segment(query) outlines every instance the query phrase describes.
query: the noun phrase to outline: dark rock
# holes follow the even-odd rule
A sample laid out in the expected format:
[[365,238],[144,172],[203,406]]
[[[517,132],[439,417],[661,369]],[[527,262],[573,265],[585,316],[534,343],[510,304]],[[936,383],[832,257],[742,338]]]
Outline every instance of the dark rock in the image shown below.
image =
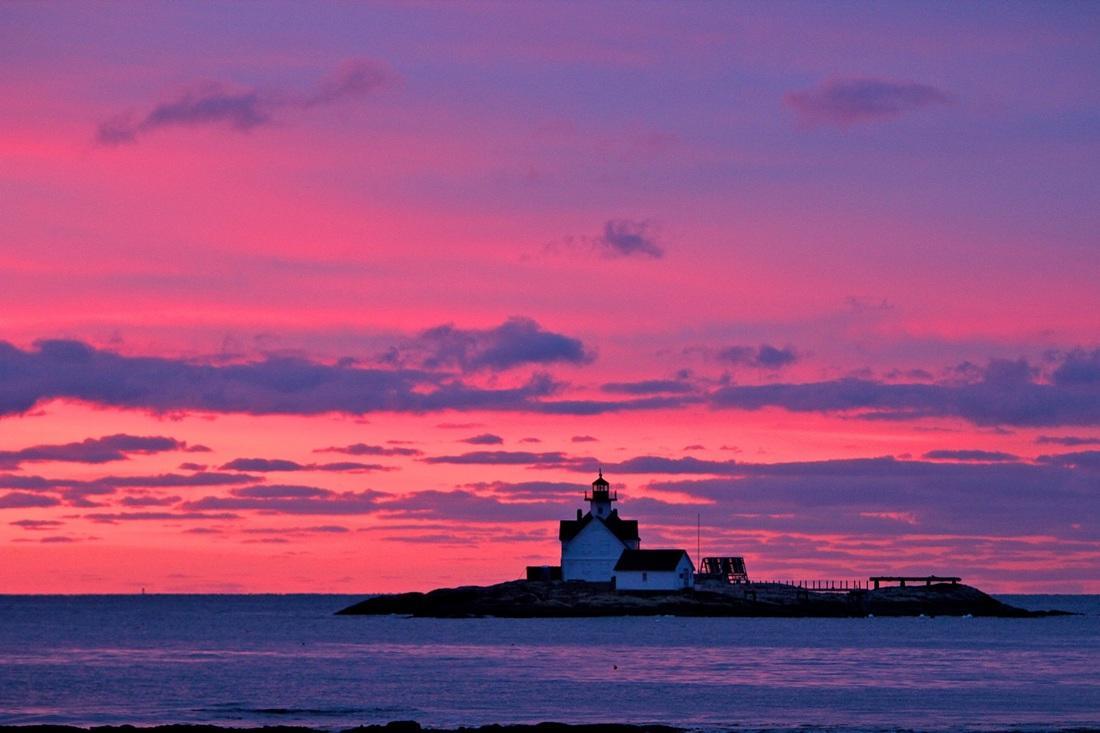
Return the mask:
[[[423,729],[417,721],[393,721],[384,725],[370,725],[351,728],[341,733],[678,733],[683,733],[682,729],[662,725],[594,724],[573,725],[553,722],[547,722],[530,725],[519,724],[507,725],[488,725],[477,727],[462,727],[455,729]],[[249,733],[327,733],[317,729],[304,727],[272,726],[245,728],[234,728],[209,725],[175,724],[146,727],[135,727],[130,725],[110,726],[100,726],[89,728],[59,725],[0,726],[0,733],[241,733],[245,731]]]
[[851,591],[847,593],[823,593],[777,584],[743,584],[711,589],[641,593],[612,591],[608,585],[577,582],[517,580],[485,587],[473,586],[437,589],[430,592],[375,596],[337,612],[342,615],[400,615],[445,618],[483,617],[487,616],[519,618],[538,617],[650,616],[856,617],[869,615],[894,616],[964,616],[1034,617],[1060,615],[1064,612],[1034,612],[1006,605],[975,588],[960,584],[941,584]]

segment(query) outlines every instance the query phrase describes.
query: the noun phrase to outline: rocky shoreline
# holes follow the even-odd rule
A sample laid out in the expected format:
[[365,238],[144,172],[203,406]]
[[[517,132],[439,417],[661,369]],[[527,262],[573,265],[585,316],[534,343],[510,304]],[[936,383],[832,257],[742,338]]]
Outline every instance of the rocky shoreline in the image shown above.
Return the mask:
[[952,616],[974,616],[1020,618],[1068,615],[1060,611],[1030,611],[1008,605],[971,586],[947,583],[834,593],[818,592],[777,584],[751,583],[672,592],[643,593],[614,591],[606,584],[576,582],[516,580],[489,586],[467,586],[372,597],[336,612],[340,615],[397,615],[444,618],[500,617],[513,618],[555,618],[617,616],[780,617]]
[[[395,721],[382,725],[360,726],[343,730],[339,733],[456,733],[682,733],[685,729],[661,725],[599,724],[570,724],[547,722],[534,724],[490,725],[449,729],[439,728],[423,728],[416,721]],[[229,727],[225,726],[190,724],[173,724],[144,727],[137,727],[128,725],[81,727],[62,725],[44,725],[0,726],[0,733],[239,733],[244,730],[267,733],[330,733],[326,730],[302,726]]]

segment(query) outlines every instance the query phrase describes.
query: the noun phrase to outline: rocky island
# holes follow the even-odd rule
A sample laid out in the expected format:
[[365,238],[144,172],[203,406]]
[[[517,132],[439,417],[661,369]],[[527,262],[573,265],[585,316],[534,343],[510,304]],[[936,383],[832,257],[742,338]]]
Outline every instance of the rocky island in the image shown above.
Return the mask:
[[733,584],[726,588],[690,589],[662,592],[616,591],[605,585],[581,582],[516,580],[489,586],[468,586],[372,597],[337,612],[341,615],[378,615],[395,614],[420,617],[453,618],[489,617],[536,618],[620,616],[777,617],[954,616],[977,616],[1026,618],[1065,614],[1058,611],[1031,611],[1008,605],[969,585],[947,583],[874,589],[858,589],[842,593],[814,591],[782,584],[756,583]]

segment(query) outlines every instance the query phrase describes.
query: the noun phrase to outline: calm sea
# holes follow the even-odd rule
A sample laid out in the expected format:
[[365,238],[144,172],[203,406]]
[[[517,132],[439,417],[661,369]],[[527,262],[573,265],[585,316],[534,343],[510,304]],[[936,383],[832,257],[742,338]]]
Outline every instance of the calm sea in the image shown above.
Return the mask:
[[1079,616],[1028,620],[964,618],[852,619],[716,619],[654,618],[562,620],[446,620],[333,616],[333,612],[360,598],[338,596],[0,596],[0,724],[61,723],[76,724],[201,722],[237,726],[300,724],[331,729],[410,718],[435,727],[504,722],[654,722],[717,730],[827,728],[839,731],[916,730],[920,731],[1051,730],[1100,726],[1100,596],[1004,596],[1006,601],[1031,608],[1061,608],[1083,613]]

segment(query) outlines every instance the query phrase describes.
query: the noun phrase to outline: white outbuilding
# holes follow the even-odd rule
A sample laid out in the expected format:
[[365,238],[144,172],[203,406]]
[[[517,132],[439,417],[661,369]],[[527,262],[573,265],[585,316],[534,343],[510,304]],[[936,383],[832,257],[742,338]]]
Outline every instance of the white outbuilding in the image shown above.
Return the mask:
[[560,522],[559,537],[561,544],[561,574],[563,581],[576,580],[607,583],[612,580],[615,566],[624,551],[638,549],[640,545],[637,520],[622,520],[611,504],[618,500],[617,493],[610,490],[610,484],[602,477],[602,470],[592,485],[591,493],[584,496],[590,505],[590,511],[584,515],[578,508],[576,520],[564,520]]
[[681,549],[653,549],[649,550],[629,549],[623,551],[613,569],[616,590],[646,591],[647,590],[660,591],[693,589],[695,568],[687,552]]

